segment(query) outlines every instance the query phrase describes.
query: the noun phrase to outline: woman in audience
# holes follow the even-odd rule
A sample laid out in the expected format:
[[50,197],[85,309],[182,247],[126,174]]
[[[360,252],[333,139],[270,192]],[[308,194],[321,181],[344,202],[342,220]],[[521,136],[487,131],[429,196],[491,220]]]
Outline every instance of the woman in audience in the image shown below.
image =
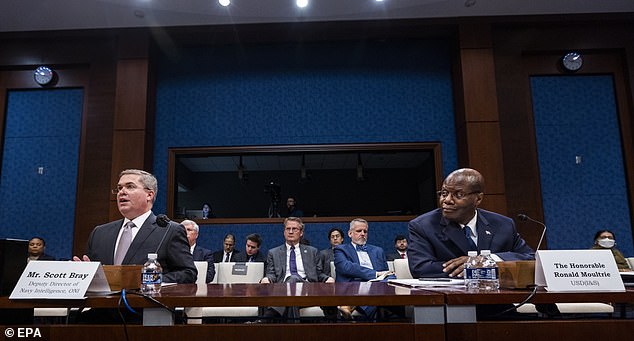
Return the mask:
[[608,230],[599,230],[595,235],[594,240],[594,244],[591,249],[607,249],[611,250],[617,264],[619,271],[629,271],[631,270],[623,254],[615,247],[616,245],[614,233]]
[[45,253],[45,242],[43,238],[39,237],[34,237],[29,241],[28,248],[28,261],[35,260],[55,260],[55,258]]

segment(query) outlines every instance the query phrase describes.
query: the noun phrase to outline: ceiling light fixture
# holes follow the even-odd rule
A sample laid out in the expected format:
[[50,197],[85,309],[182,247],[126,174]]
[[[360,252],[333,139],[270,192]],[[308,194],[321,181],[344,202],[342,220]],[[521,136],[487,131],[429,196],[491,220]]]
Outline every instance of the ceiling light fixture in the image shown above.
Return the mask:
[[231,1],[229,0],[218,0],[218,2],[221,6],[226,7],[230,5]]
[[296,5],[301,8],[304,8],[308,6],[309,0],[296,0]]

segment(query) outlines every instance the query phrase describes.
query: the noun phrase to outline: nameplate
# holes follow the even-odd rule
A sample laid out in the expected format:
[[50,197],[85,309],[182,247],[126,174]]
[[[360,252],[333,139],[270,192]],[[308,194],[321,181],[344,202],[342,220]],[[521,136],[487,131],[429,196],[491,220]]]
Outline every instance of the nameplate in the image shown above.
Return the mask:
[[232,270],[232,275],[237,275],[246,276],[247,274],[247,267],[246,263],[237,263],[233,265]]
[[45,261],[30,261],[27,265],[9,298],[12,299],[83,299],[89,287],[95,291],[109,291],[109,287],[100,262]]
[[546,290],[554,292],[611,292],[626,291],[613,256],[610,250],[539,250],[536,254],[535,283],[539,286],[544,286]]

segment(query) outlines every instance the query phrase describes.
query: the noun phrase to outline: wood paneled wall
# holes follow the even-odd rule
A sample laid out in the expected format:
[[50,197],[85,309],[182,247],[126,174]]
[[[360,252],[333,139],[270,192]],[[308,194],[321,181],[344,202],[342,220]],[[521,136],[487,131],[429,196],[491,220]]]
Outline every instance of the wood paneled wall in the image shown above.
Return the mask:
[[[205,27],[169,29],[161,30],[163,39],[171,36],[170,46],[223,43],[242,43],[286,40],[290,42],[302,42],[311,40],[372,39],[447,39],[455,43],[456,48],[454,64],[456,127],[460,166],[477,168],[486,178],[486,197],[482,207],[512,216],[523,212],[537,219],[543,219],[539,175],[527,77],[531,64],[526,61],[535,58],[545,64],[551,63],[550,57],[568,49],[580,49],[584,51],[606,51],[615,57],[622,86],[617,89],[630,198],[634,198],[634,145],[632,112],[634,93],[631,86],[634,78],[634,19],[621,16],[611,21],[609,16],[598,16],[590,21],[579,22],[572,20],[562,23],[561,18],[532,20],[528,18],[503,18],[472,20],[410,20],[383,22],[318,23],[282,25],[246,25],[242,27]],[[22,80],[37,64],[48,64],[65,74],[59,86],[66,86],[67,80],[74,79],[73,85],[85,88],[84,116],[82,123],[75,231],[73,249],[75,254],[83,253],[90,230],[96,225],[119,217],[114,199],[109,190],[116,184],[119,170],[132,167],[151,170],[153,150],[154,104],[153,46],[161,47],[165,40],[154,44],[151,30],[136,29],[132,30],[108,30],[52,32],[8,33],[0,34],[0,106],[5,107],[6,90]],[[535,245],[540,233],[536,228],[521,230],[531,246]],[[341,35],[341,25],[345,25],[345,39]]]

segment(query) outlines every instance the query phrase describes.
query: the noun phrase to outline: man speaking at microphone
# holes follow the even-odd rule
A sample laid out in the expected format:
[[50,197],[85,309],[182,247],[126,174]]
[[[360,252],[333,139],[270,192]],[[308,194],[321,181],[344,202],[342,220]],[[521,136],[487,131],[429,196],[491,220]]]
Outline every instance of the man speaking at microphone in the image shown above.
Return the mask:
[[99,261],[105,265],[143,265],[146,261],[149,253],[157,253],[159,261],[163,269],[163,282],[170,283],[195,283],[197,273],[184,228],[166,218],[158,219],[151,210],[158,191],[156,178],[151,174],[142,170],[130,169],[121,171],[117,187],[113,192],[116,196],[118,208],[124,219],[119,220],[95,227],[88,240],[88,252],[81,258],[74,256],[73,261]]
[[419,216],[409,223],[409,242],[408,255],[410,271],[414,278],[427,277],[463,277],[464,265],[468,258],[466,253],[471,250],[490,250],[496,260],[534,260],[534,252],[521,237],[517,231],[513,220],[505,216],[478,208],[484,197],[484,180],[482,175],[474,169],[465,168],[456,170],[447,176],[438,194],[439,208]]

